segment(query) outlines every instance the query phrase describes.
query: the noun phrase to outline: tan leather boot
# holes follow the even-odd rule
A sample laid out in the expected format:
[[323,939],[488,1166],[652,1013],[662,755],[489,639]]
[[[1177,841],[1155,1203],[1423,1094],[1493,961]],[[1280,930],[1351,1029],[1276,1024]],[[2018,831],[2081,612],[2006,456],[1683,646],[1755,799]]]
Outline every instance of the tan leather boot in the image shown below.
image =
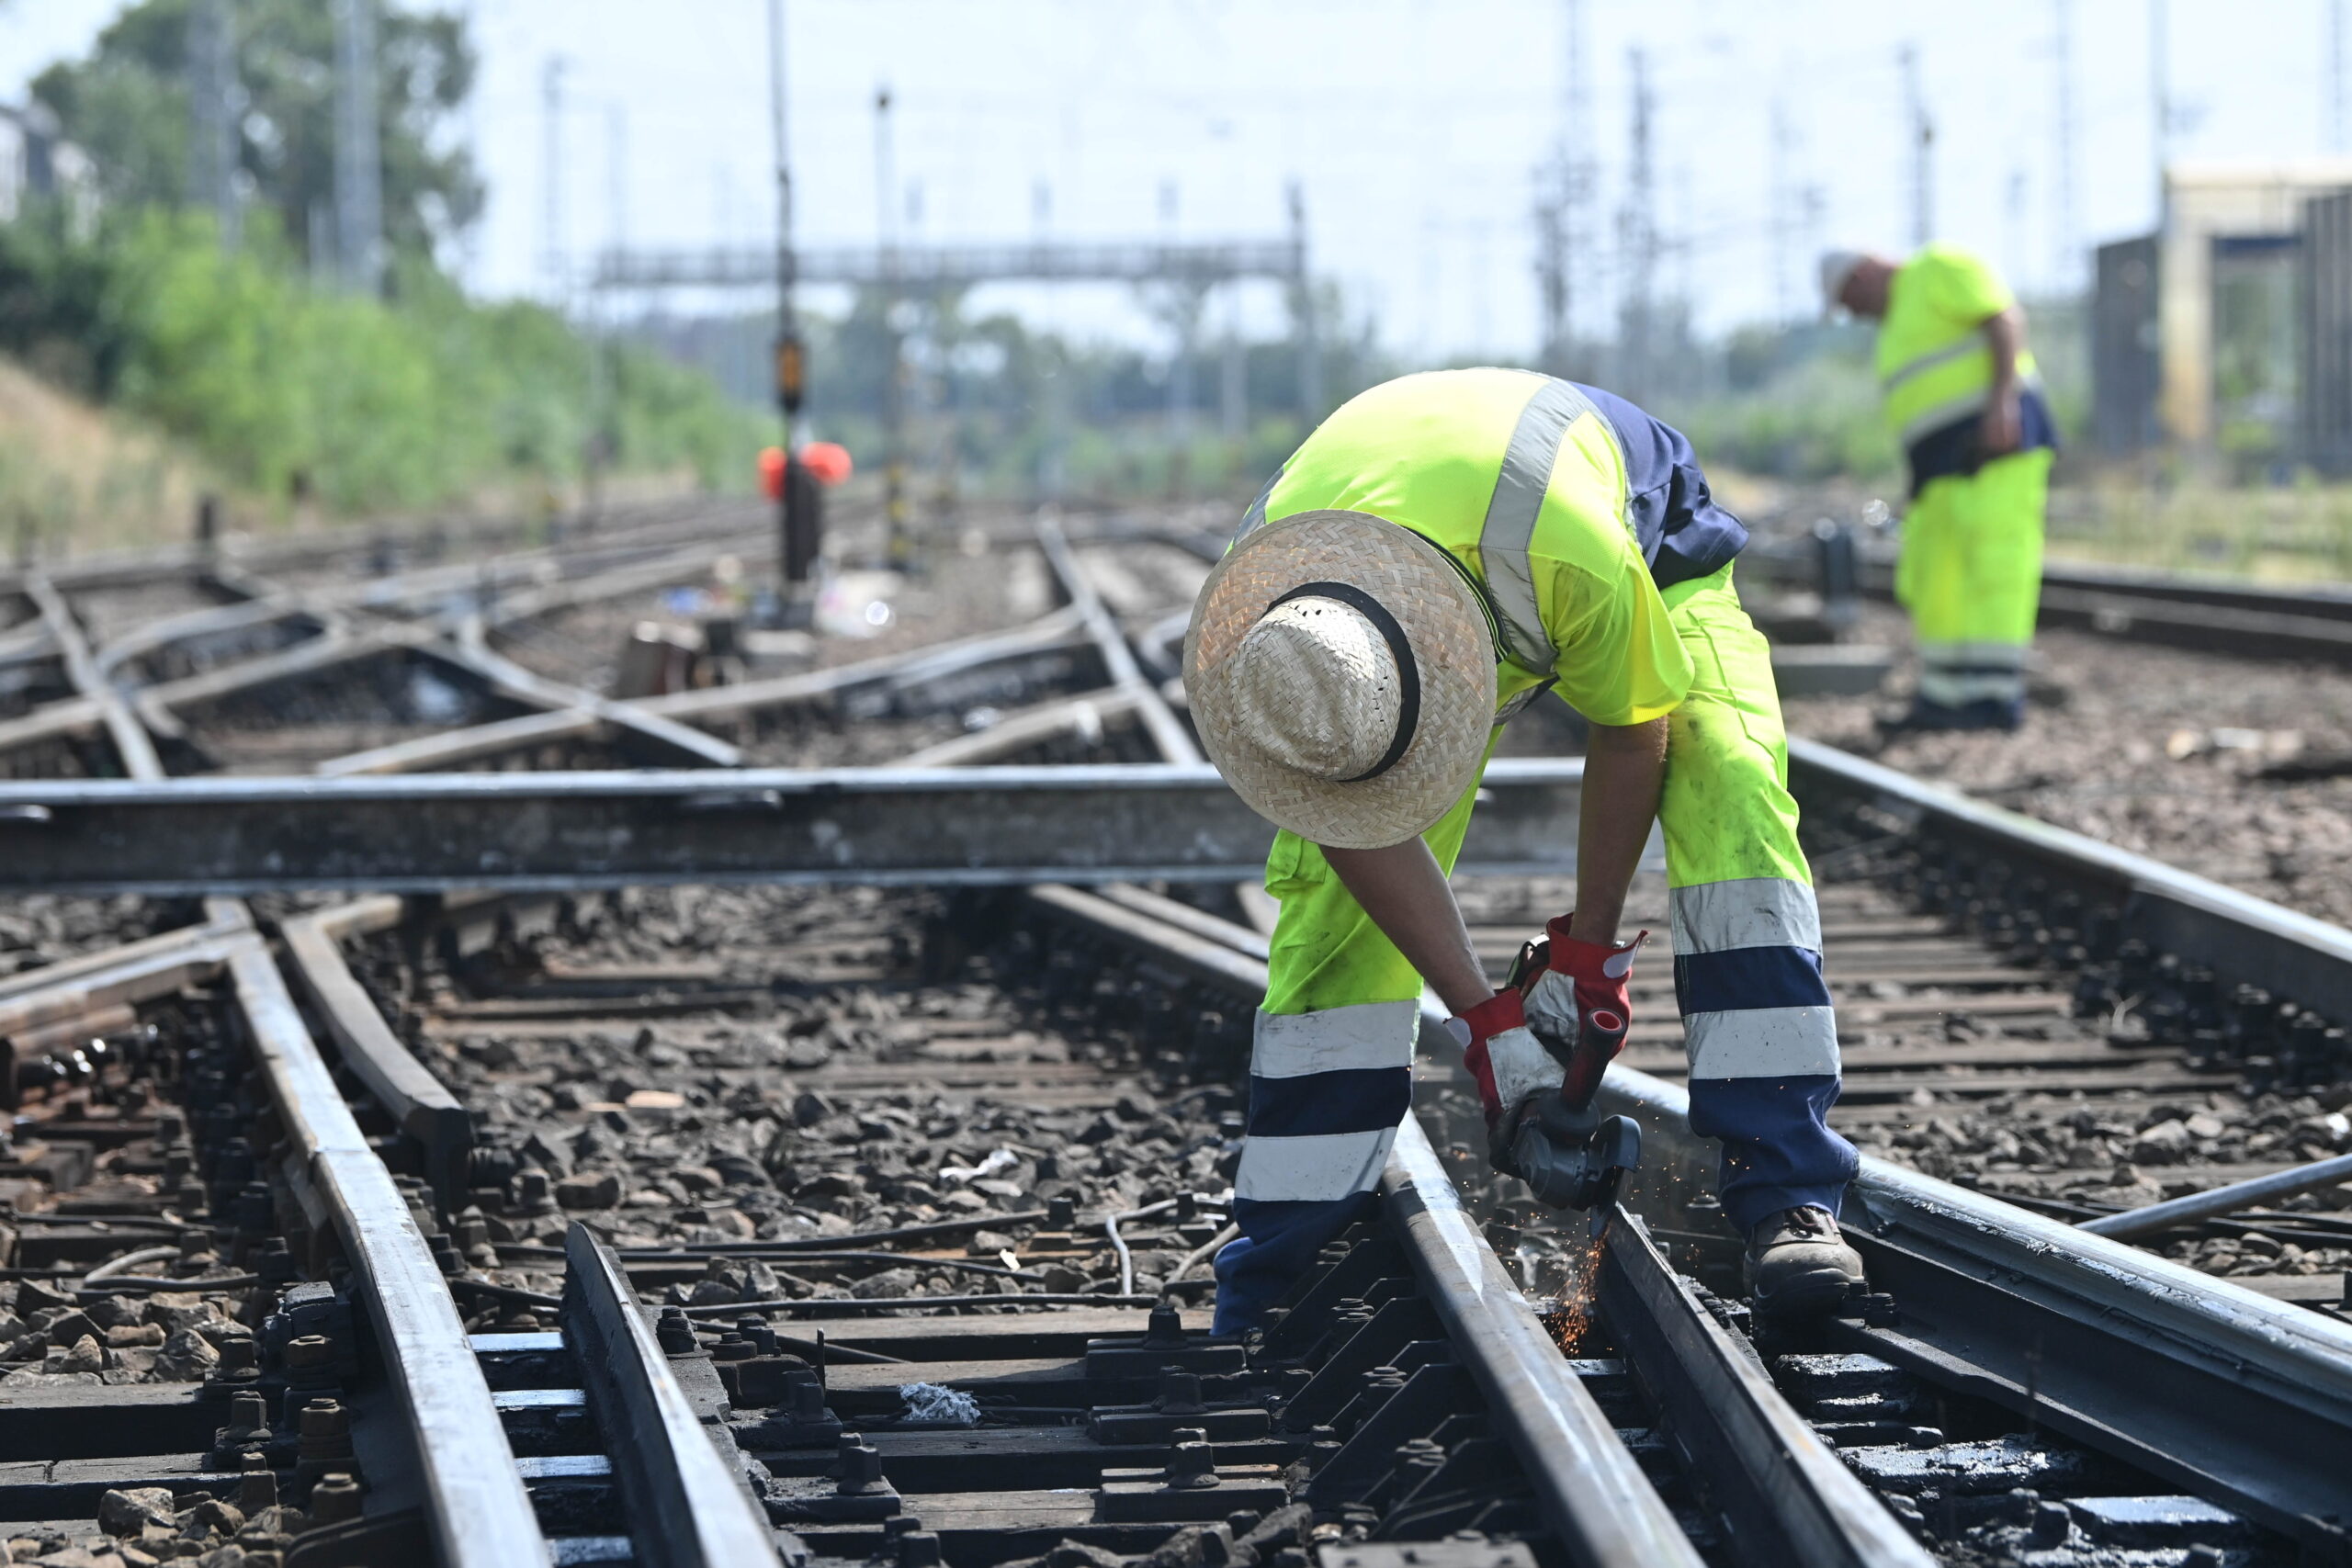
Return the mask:
[[1833,1309],[1852,1286],[1865,1280],[1860,1257],[1843,1241],[1833,1215],[1817,1206],[1799,1206],[1772,1214],[1756,1227],[1746,1254],[1747,1274],[1756,1311],[1782,1317],[1819,1315]]

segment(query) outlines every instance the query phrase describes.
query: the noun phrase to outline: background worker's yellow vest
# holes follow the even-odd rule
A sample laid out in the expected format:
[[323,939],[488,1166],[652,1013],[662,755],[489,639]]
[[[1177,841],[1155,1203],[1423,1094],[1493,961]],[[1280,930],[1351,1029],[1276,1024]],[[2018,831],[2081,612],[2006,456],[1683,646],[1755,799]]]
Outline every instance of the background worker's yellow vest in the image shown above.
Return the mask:
[[[1892,281],[1886,312],[1877,334],[1875,366],[1889,425],[1906,451],[1926,436],[1985,409],[1993,383],[1993,359],[1982,324],[2015,301],[1980,260],[1954,247],[1931,243],[1897,269]],[[2038,377],[2031,354],[2020,351],[2018,366],[2020,379],[2030,385]]]

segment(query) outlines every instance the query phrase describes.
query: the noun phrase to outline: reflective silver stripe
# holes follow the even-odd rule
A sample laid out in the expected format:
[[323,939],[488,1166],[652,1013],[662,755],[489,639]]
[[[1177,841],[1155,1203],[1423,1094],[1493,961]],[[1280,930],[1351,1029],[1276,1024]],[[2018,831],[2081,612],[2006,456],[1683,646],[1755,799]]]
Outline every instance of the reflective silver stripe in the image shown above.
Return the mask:
[[1256,1077],[1292,1077],[1336,1070],[1411,1066],[1419,1032],[1419,1005],[1416,999],[1343,1006],[1299,1015],[1281,1015],[1260,1011],[1256,1016],[1250,1071]]
[[1971,672],[1963,674],[1923,665],[1919,673],[1917,691],[1920,698],[1947,706],[1958,706],[1984,700],[2006,701],[2023,698],[2026,687],[2023,672]]
[[1271,477],[1246,510],[1232,542],[1237,543],[1266,521],[1266,510],[1271,494],[1288,468],[1286,461]]
[[2003,642],[1973,642],[1938,643],[1923,642],[1918,645],[1918,657],[1923,664],[2001,669],[2023,668],[2030,650],[2025,644]]
[[1396,1133],[1394,1127],[1376,1131],[1287,1137],[1247,1137],[1233,1181],[1236,1197],[1261,1201],[1331,1201],[1376,1188]]
[[[1989,404],[1992,389],[1988,386],[1947,399],[1906,421],[1899,434],[1899,442],[1906,447],[1926,436],[1971,414],[1980,412]],[[2020,378],[2020,389],[2041,392],[2043,389],[2038,375]]]
[[1552,671],[1556,658],[1543,625],[1529,553],[1552,473],[1568,429],[1580,415],[1596,412],[1589,400],[1569,382],[1545,377],[1523,408],[1506,451],[1481,531],[1479,551],[1487,587],[1495,610],[1500,639],[1510,660],[1541,674]]
[[1669,890],[1669,908],[1675,951],[1679,954],[1720,952],[1751,947],[1789,946],[1818,953],[1823,945],[1815,891],[1804,883],[1784,878],[1748,878],[1689,886]]
[[1716,1079],[1839,1074],[1839,1060],[1834,1010],[1826,1006],[1728,1010],[1693,1014],[1685,1019],[1690,1077]]
[[1990,352],[1989,345],[1978,331],[1944,347],[1914,358],[1881,379],[1882,393],[1890,393],[1905,381],[1977,351]]

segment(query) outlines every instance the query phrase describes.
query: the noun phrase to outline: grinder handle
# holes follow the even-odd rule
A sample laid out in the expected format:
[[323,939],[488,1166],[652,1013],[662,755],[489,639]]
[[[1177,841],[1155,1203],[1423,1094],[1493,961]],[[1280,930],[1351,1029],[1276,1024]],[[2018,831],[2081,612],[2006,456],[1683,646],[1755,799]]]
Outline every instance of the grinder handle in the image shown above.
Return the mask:
[[1597,1010],[1585,1018],[1579,1038],[1566,1066],[1560,1096],[1572,1110],[1582,1112],[1593,1100],[1608,1066],[1621,1051],[1630,1025],[1625,1018],[1611,1011]]

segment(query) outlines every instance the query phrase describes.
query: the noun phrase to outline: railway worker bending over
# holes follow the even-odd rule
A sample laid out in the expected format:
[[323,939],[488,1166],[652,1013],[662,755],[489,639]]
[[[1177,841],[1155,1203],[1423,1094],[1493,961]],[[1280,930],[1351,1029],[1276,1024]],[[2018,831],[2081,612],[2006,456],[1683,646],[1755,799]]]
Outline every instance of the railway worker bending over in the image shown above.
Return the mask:
[[[1507,1172],[1519,1123],[1557,1099],[1568,1066],[1591,1078],[1623,1041],[1631,965],[1645,934],[1620,940],[1621,908],[1654,819],[1664,825],[1678,994],[1688,1034],[1692,1127],[1721,1141],[1720,1201],[1743,1236],[1758,1305],[1787,1315],[1828,1309],[1862,1273],[1833,1219],[1858,1159],[1825,1120],[1840,1087],[1835,1018],[1820,971],[1818,915],[1786,777],[1785,739],[1766,647],[1734,592],[1731,567],[1747,531],[1718,506],[1684,436],[1613,394],[1528,372],[1488,368],[1410,375],[1363,392],[1317,428],[1248,511],[1234,546],[1203,585],[1185,643],[1185,686],[1205,748],[1237,794],[1280,828],[1264,882],[1280,904],[1266,997],[1256,1019],[1249,1129],[1236,1179],[1238,1238],[1217,1256],[1217,1332],[1250,1327],[1337,1234],[1366,1213],[1410,1094],[1423,982],[1444,1004],[1484,1104],[1491,1160]],[[1549,688],[1590,723],[1577,845],[1577,908],[1554,919],[1523,988],[1493,988],[1447,883],[1499,726]]]

